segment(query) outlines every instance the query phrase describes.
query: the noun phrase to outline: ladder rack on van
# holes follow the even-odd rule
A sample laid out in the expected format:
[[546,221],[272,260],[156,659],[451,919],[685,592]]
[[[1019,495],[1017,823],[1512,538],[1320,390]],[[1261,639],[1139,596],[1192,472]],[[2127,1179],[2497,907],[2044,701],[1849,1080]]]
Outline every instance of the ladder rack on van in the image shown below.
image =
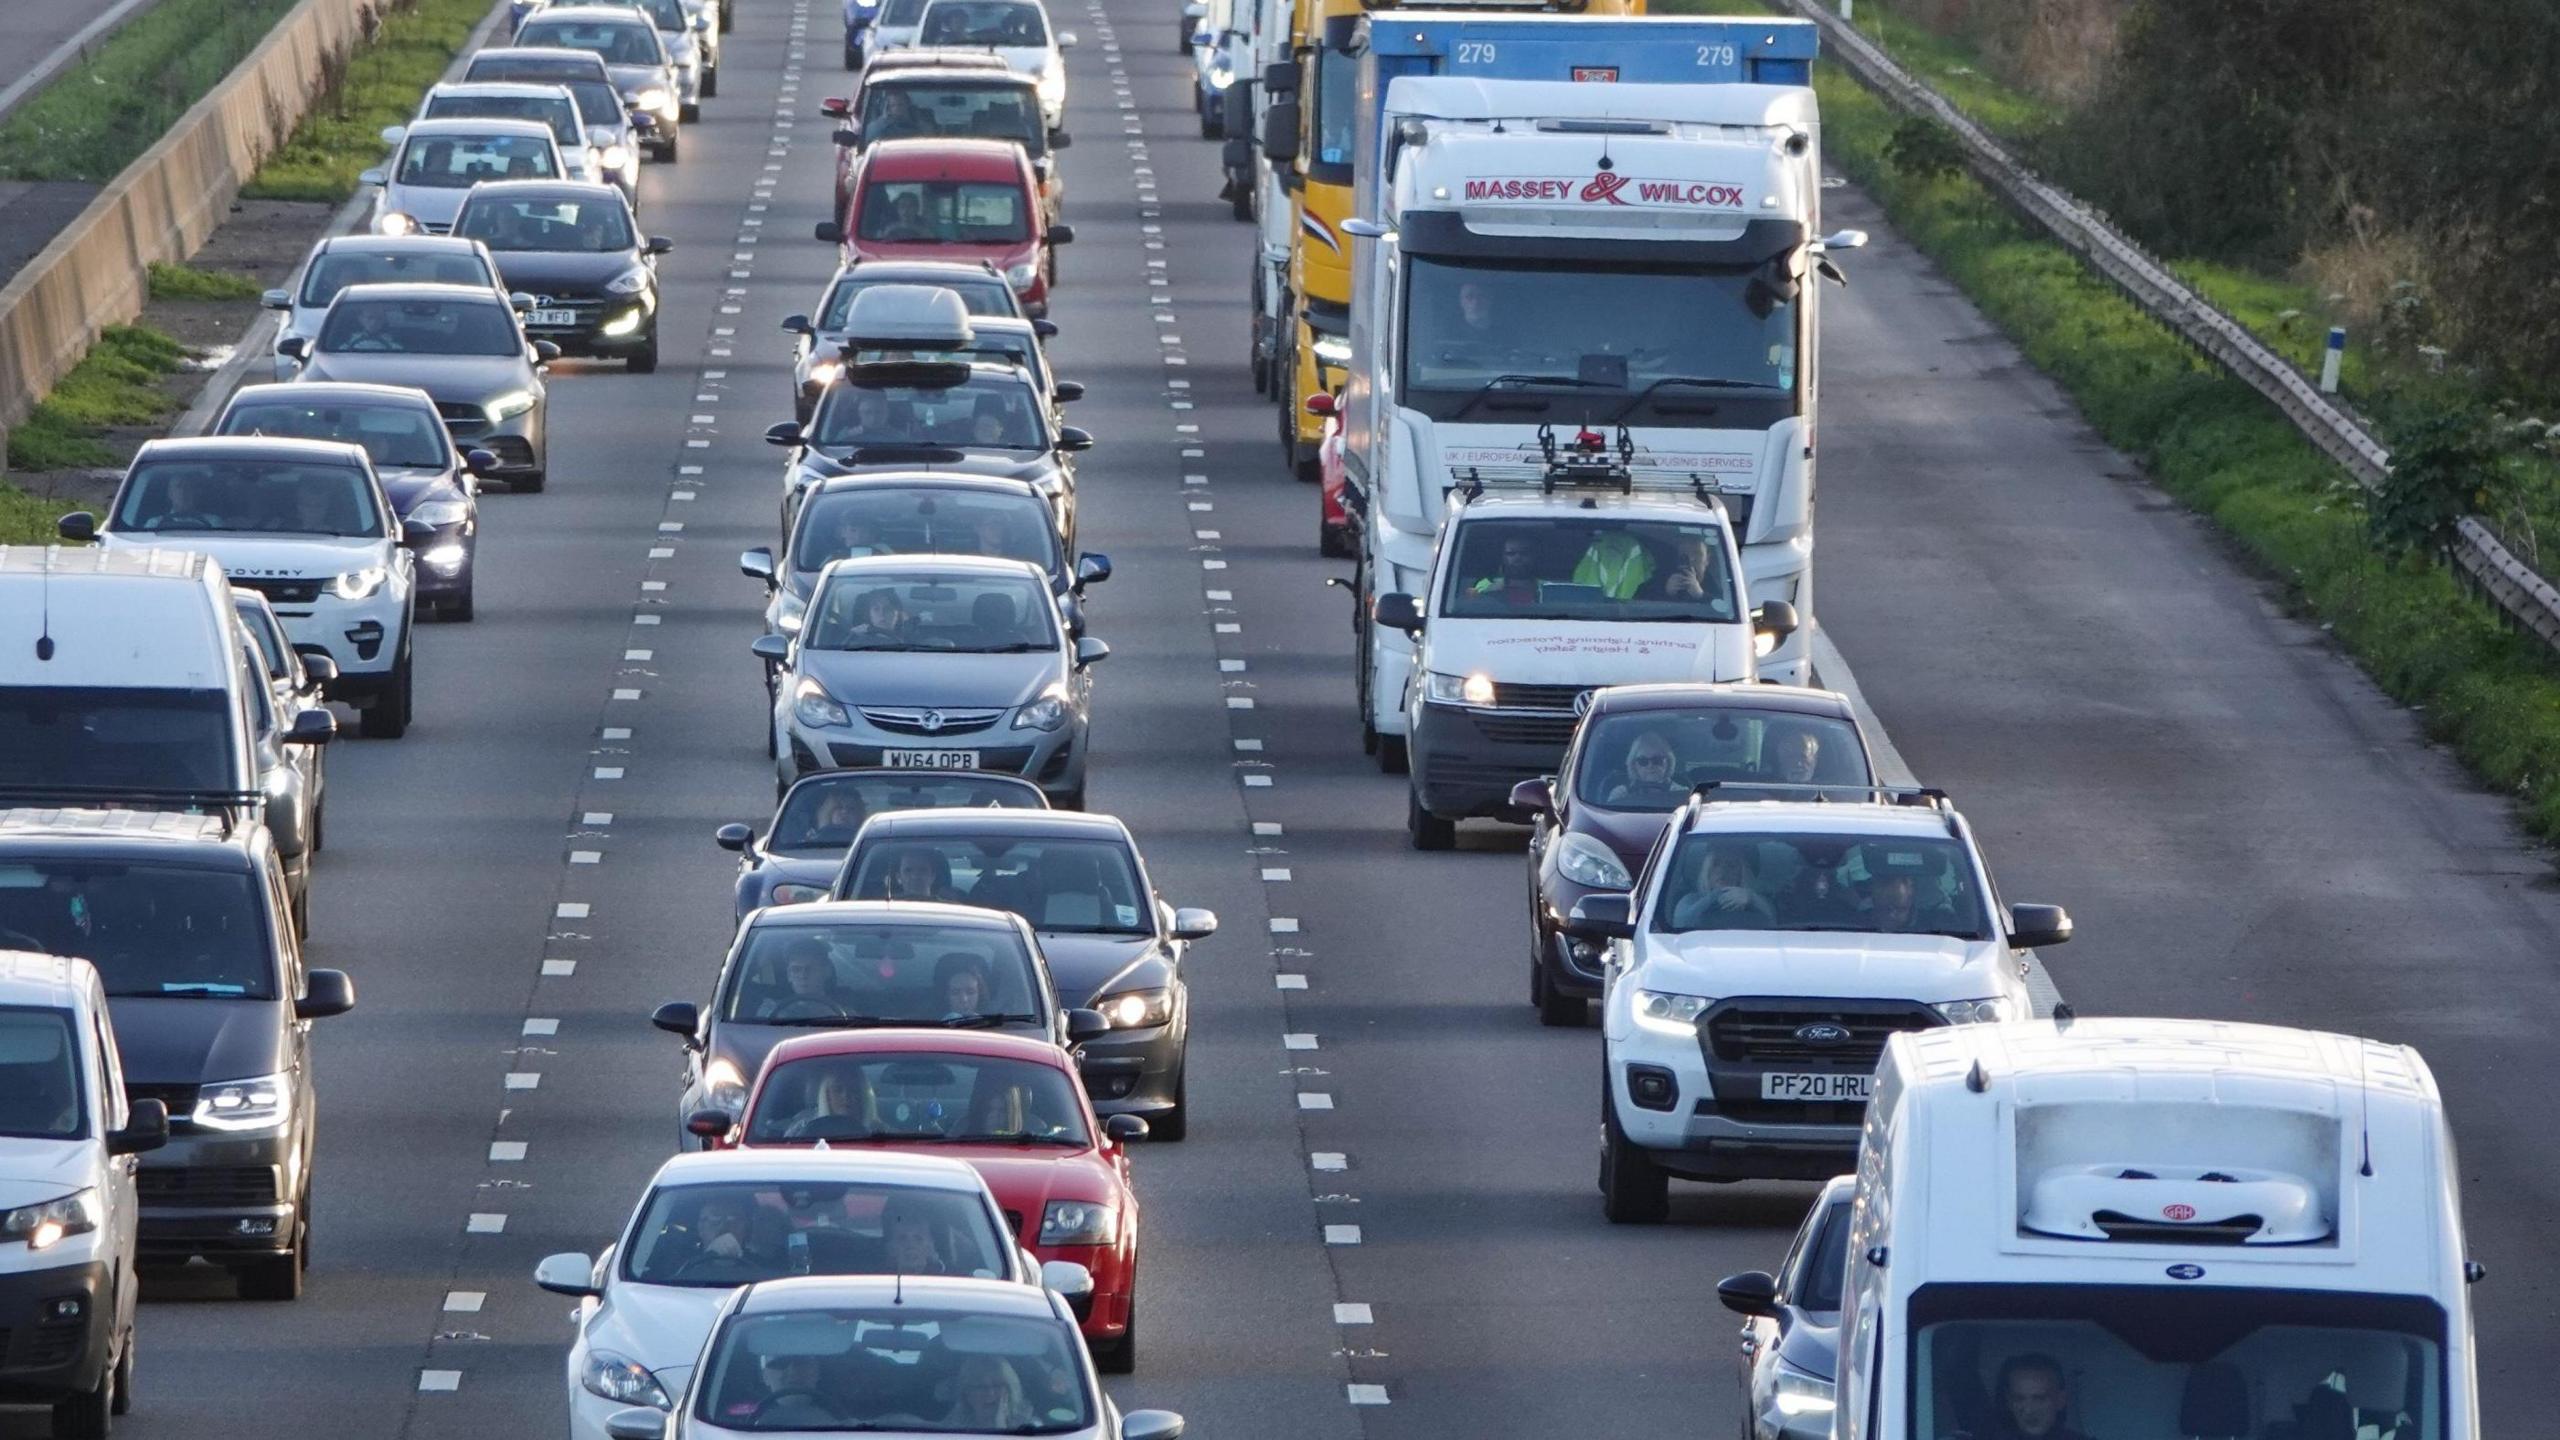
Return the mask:
[[1626,425],[1616,425],[1614,438],[1588,426],[1578,427],[1570,442],[1559,441],[1553,422],[1541,423],[1535,441],[1519,448],[1523,459],[1520,465],[1474,465],[1453,469],[1454,482],[1448,493],[1465,505],[1494,490],[1536,490],[1550,497],[1561,490],[1607,490],[1626,495],[1643,493],[1693,495],[1701,504],[1720,505],[1727,494],[1747,495],[1748,491],[1728,490],[1715,478],[1700,472],[1663,470],[1639,463],[1648,453],[1636,446]]

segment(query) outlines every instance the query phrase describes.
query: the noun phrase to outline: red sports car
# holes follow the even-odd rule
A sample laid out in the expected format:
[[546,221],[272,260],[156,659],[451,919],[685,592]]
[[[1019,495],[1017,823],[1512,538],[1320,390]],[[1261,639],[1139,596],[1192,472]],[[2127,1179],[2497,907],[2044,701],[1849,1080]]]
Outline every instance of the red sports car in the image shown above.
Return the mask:
[[774,1049],[761,1071],[736,1134],[744,1147],[815,1144],[876,1146],[948,1156],[967,1162],[982,1174],[1023,1244],[1041,1260],[1066,1260],[1085,1266],[1094,1276],[1095,1296],[1083,1329],[1099,1369],[1124,1373],[1134,1366],[1139,1213],[1124,1142],[1145,1136],[1145,1121],[1125,1114],[1098,1121],[1068,1051],[1036,1038],[998,1033],[884,1029],[828,1032],[792,1038]]

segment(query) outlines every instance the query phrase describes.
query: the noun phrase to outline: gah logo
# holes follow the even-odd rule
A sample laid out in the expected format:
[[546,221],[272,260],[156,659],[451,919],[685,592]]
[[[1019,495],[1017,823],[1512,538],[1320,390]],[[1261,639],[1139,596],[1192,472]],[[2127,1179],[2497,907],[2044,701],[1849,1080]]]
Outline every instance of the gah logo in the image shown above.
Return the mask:
[[2193,1220],[2197,1213],[2194,1206],[2183,1203],[2174,1203],[2164,1207],[2162,1212],[2165,1218],[2174,1222],[2185,1222]]

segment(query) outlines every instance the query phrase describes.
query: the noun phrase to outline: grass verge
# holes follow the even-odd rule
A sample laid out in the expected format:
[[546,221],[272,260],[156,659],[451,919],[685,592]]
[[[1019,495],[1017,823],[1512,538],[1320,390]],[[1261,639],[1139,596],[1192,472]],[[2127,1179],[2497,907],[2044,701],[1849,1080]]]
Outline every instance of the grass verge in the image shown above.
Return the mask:
[[111,464],[115,457],[98,438],[109,427],[143,425],[167,418],[179,408],[157,383],[183,366],[187,352],[173,338],[143,326],[108,328],[82,361],[63,377],[24,422],[8,431],[8,463],[13,470],[67,469]]
[[65,507],[56,502],[45,500],[0,483],[0,545],[48,543],[56,536],[55,522]]
[[0,128],[0,175],[15,179],[107,181],[163,136],[170,125],[259,44],[296,0],[161,0],[99,45],[88,62],[71,66],[17,108]]
[[381,129],[410,120],[425,90],[439,79],[474,27],[491,12],[491,0],[412,0],[384,15],[379,38],[350,57],[329,93],[308,112],[288,141],[244,187],[243,198],[338,202],[355,192],[357,174],[384,159]]
[[263,288],[249,277],[227,272],[209,270],[187,265],[153,262],[148,268],[150,298],[157,300],[225,301],[258,298]]

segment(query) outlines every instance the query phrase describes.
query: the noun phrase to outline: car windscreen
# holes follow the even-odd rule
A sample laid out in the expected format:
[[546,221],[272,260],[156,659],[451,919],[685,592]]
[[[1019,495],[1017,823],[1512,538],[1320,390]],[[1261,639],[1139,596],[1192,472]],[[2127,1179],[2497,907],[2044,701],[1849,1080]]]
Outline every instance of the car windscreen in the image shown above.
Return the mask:
[[298,403],[288,398],[258,399],[251,390],[225,410],[216,434],[242,436],[259,435],[345,442],[362,446],[376,467],[438,469],[448,465],[451,454],[447,435],[437,414],[422,404]]
[[232,709],[223,691],[103,687],[0,686],[0,787],[62,786],[70,776],[80,790],[234,791],[241,783],[233,771]]
[[1155,924],[1128,845],[1116,839],[998,834],[973,837],[946,834],[885,836],[857,848],[848,858],[850,885],[840,885],[837,898],[934,900],[1006,910],[1022,917],[1038,932],[1149,936]]
[[87,1133],[83,1068],[69,1013],[54,1007],[0,1006],[0,1137],[43,1139],[78,1139]]
[[1022,560],[1057,574],[1061,556],[1047,504],[1027,489],[1017,495],[904,490],[894,485],[868,482],[819,493],[803,506],[791,543],[790,564],[795,571],[811,576],[835,559],[890,554],[956,554]]
[[865,818],[892,810],[978,808],[1045,809],[1040,795],[1004,778],[973,774],[920,772],[912,776],[900,774],[821,774],[793,785],[776,816],[766,846],[771,851],[786,854],[840,854],[849,848]]
[[922,16],[918,43],[925,47],[980,47],[1003,48],[1044,47],[1050,42],[1043,9],[1039,5],[1018,0],[933,0]]
[[577,104],[580,119],[585,126],[618,127],[628,123],[629,117],[619,93],[608,81],[592,79],[562,79],[557,82],[569,89]]
[[915,446],[1036,451],[1046,448],[1045,428],[1036,394],[1019,376],[998,372],[972,376],[970,383],[948,386],[893,385],[858,378],[832,387],[823,398],[811,426],[812,443],[826,449],[872,446]]
[[323,253],[307,270],[298,303],[305,308],[324,308],[348,285],[386,283],[428,283],[492,287],[495,279],[477,252],[456,248],[427,253],[399,251],[369,252],[360,248],[337,248]]
[[493,356],[521,355],[524,344],[513,313],[493,300],[374,299],[342,300],[334,303],[320,332],[317,348],[323,352]]
[[654,27],[641,19],[628,23],[536,19],[527,23],[517,34],[516,44],[529,47],[553,47],[584,50],[597,55],[611,65],[664,65],[665,57]]
[[1987,910],[1963,847],[1951,838],[1924,836],[1873,837],[1850,834],[1696,833],[1682,837],[1664,864],[1666,877],[1649,926],[1656,934],[1724,930],[1811,932],[1832,931],[1943,935],[1972,940],[1991,939]]
[[242,458],[145,460],[130,471],[119,491],[111,528],[119,532],[181,537],[192,534],[245,533],[377,538],[385,533],[382,515],[375,503],[374,488],[362,471],[338,465],[246,457]]
[[981,1196],[966,1190],[943,1190],[860,1181],[792,1179],[670,1184],[654,1189],[634,1221],[622,1251],[622,1278],[644,1284],[725,1289],[791,1275],[923,1274],[1007,1278],[1012,1241],[998,1229]]
[[1464,519],[1455,530],[1453,558],[1445,573],[1441,612],[1452,618],[1497,618],[1636,623],[1737,623],[1742,605],[1728,559],[1723,529],[1717,525],[1576,515],[1566,518]]
[[1010,289],[1000,276],[989,273],[963,276],[935,276],[925,281],[886,276],[875,279],[849,276],[829,293],[816,329],[839,332],[847,326],[855,297],[875,284],[927,284],[950,290],[958,296],[971,316],[1011,316],[1019,313]]
[[482,192],[467,199],[454,224],[453,233],[482,241],[494,252],[608,253],[631,250],[635,244],[623,203],[618,199],[503,197]]
[[1856,727],[1843,719],[1791,712],[1719,707],[1713,709],[1608,711],[1586,720],[1575,765],[1573,797],[1583,803],[1621,811],[1664,812],[1680,807],[1700,783],[1718,783],[1717,798],[1866,799],[1864,792],[1795,789],[1801,786],[1865,787],[1873,783],[1868,760]]
[[900,1053],[812,1057],[776,1067],[763,1080],[746,1123],[746,1143],[884,1141],[903,1146],[969,1142],[1084,1147],[1090,1143],[1081,1100],[1065,1072],[1058,1067],[1011,1058],[952,1053]]
[[496,118],[533,120],[547,125],[563,148],[585,144],[580,114],[575,102],[554,96],[494,95],[441,95],[430,99],[425,118]]
[[1088,1394],[1082,1341],[1071,1323],[1044,1315],[972,1313],[912,1303],[871,1309],[794,1309],[733,1313],[707,1343],[694,1397],[694,1418],[727,1431],[885,1431],[924,1433],[1040,1435],[1081,1431],[1092,1425],[1096,1406]]
[[561,176],[554,163],[554,147],[546,138],[500,134],[488,135],[421,136],[412,138],[404,149],[394,180],[399,185],[463,190],[485,181],[512,179],[555,179]]
[[743,1023],[842,1026],[852,1024],[1039,1023],[1046,1014],[1040,977],[1020,936],[1004,927],[920,921],[762,925],[751,928],[729,973],[722,1018]]
[[863,143],[918,136],[1010,140],[1021,144],[1036,158],[1047,154],[1047,135],[1033,87],[1015,80],[881,82],[865,88],[860,119]]
[[1020,243],[1031,237],[1024,191],[1018,184],[997,181],[881,180],[868,183],[859,201],[858,239],[886,244],[908,243],[986,246]]
[[275,962],[258,878],[251,870],[25,854],[0,856],[0,946],[87,959],[98,969],[109,997],[190,996],[235,999],[275,999]]
[[1054,603],[1045,585],[1026,574],[840,574],[824,584],[810,606],[802,637],[803,648],[819,651],[882,651],[990,654],[1054,651],[1058,643]]

